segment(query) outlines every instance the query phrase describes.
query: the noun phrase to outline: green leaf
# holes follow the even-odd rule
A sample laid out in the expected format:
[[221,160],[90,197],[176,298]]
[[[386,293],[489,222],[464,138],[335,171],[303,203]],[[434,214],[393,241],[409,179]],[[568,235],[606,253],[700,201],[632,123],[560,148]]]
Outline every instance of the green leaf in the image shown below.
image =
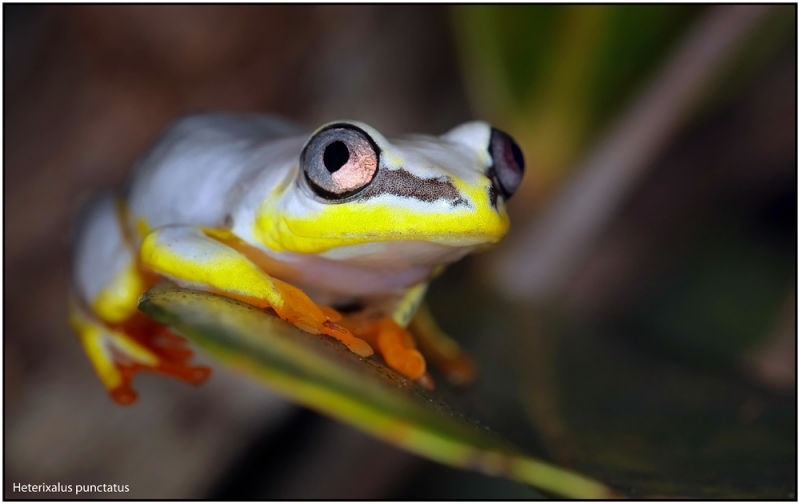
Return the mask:
[[363,359],[350,352],[341,344],[327,337],[308,334],[279,319],[275,315],[227,298],[204,292],[182,290],[172,285],[162,284],[145,293],[140,300],[139,308],[155,320],[172,328],[225,365],[249,375],[296,402],[356,427],[378,438],[420,455],[445,464],[512,479],[563,497],[592,499],[612,496],[611,490],[602,484],[580,475],[524,455],[496,435],[459,415],[441,401],[380,363],[375,357]]

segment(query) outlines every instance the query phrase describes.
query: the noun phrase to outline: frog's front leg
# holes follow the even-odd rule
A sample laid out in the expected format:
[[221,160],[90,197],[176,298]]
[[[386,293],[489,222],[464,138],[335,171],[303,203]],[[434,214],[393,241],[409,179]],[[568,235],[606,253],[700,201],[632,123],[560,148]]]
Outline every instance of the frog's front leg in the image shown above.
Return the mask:
[[426,363],[424,358],[416,347],[416,343],[409,332],[390,317],[384,317],[376,319],[352,317],[346,318],[342,321],[353,333],[367,341],[372,345],[376,347],[388,366],[410,379],[414,380],[423,379],[423,385],[432,387],[432,382],[426,376]]
[[448,381],[455,385],[465,385],[473,381],[476,374],[475,365],[467,353],[462,350],[458,343],[441,330],[431,313],[426,303],[422,303],[408,326],[409,331],[414,335],[421,351],[445,376]]
[[443,373],[448,381],[456,385],[464,385],[474,380],[476,372],[473,361],[460,347],[457,342],[440,329],[424,300],[428,286],[428,282],[417,284],[408,290],[393,311],[392,318],[399,326],[407,328],[415,343],[424,356]]
[[355,353],[363,357],[371,355],[373,351],[369,344],[353,335],[346,329],[335,323],[335,314],[319,307],[300,289],[271,277],[259,268],[244,255],[230,246],[215,239],[213,229],[206,233],[202,228],[178,225],[161,227],[146,236],[141,246],[140,255],[143,266],[162,276],[171,279],[181,286],[219,293],[261,308],[272,308],[281,318],[306,331],[315,334],[326,334],[339,340]]
[[420,380],[421,385],[432,389],[433,383],[430,376],[426,374],[426,359],[430,360],[444,375],[447,380],[456,385],[463,385],[471,382],[475,376],[475,367],[470,357],[461,349],[459,345],[442,331],[431,315],[427,307],[423,305],[413,317],[407,329],[391,317],[385,317],[375,320],[346,319],[342,322],[355,334],[364,339],[377,348],[387,365],[412,380]]

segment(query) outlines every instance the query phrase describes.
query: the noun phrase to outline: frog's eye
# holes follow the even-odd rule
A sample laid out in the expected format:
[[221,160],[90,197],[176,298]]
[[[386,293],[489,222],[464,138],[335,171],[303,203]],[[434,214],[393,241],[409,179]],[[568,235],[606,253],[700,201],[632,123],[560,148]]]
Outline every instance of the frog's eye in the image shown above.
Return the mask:
[[506,200],[511,197],[520,185],[524,171],[524,158],[520,148],[510,135],[492,127],[490,141],[488,149],[493,161],[493,165],[489,170],[489,175],[493,183]]
[[330,127],[318,133],[309,140],[301,156],[301,165],[309,185],[315,193],[327,199],[338,200],[352,195],[364,188],[373,180],[379,165],[379,150],[372,139],[362,130],[354,126],[346,124],[339,124]]

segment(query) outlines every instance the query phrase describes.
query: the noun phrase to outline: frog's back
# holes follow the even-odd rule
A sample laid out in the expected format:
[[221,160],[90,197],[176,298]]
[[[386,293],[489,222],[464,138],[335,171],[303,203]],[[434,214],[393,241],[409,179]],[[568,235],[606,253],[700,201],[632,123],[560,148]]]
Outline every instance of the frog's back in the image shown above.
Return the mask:
[[278,117],[255,114],[232,114],[215,113],[187,116],[169,127],[152,149],[138,161],[125,191],[130,225],[139,231],[144,227],[151,229],[170,224],[187,224],[215,227],[222,226],[232,197],[237,194],[237,187],[255,170],[264,168],[257,158],[263,158],[264,146],[283,138],[302,138],[307,131],[301,126]]

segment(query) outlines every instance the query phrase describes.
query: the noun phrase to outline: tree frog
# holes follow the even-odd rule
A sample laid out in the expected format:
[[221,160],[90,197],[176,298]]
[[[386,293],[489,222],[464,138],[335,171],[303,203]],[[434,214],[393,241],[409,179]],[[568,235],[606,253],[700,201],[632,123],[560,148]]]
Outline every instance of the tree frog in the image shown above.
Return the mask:
[[98,375],[114,400],[128,405],[138,398],[130,382],[139,370],[157,371],[196,384],[209,377],[209,369],[190,364],[191,352],[181,338],[137,312],[137,300],[146,289],[165,278],[183,287],[217,293],[268,310],[302,330],[335,338],[364,359],[377,351],[387,365],[410,379],[430,384],[424,353],[452,382],[468,381],[473,373],[472,363],[458,345],[441,331],[422,302],[429,281],[446,265],[502,239],[509,226],[506,202],[520,185],[525,163],[518,144],[507,134],[481,121],[469,122],[438,136],[415,135],[391,140],[363,122],[335,121],[310,132],[297,125],[269,115],[212,114],[190,116],[175,123],[137,163],[123,191],[102,193],[83,208],[74,235],[69,319]]

